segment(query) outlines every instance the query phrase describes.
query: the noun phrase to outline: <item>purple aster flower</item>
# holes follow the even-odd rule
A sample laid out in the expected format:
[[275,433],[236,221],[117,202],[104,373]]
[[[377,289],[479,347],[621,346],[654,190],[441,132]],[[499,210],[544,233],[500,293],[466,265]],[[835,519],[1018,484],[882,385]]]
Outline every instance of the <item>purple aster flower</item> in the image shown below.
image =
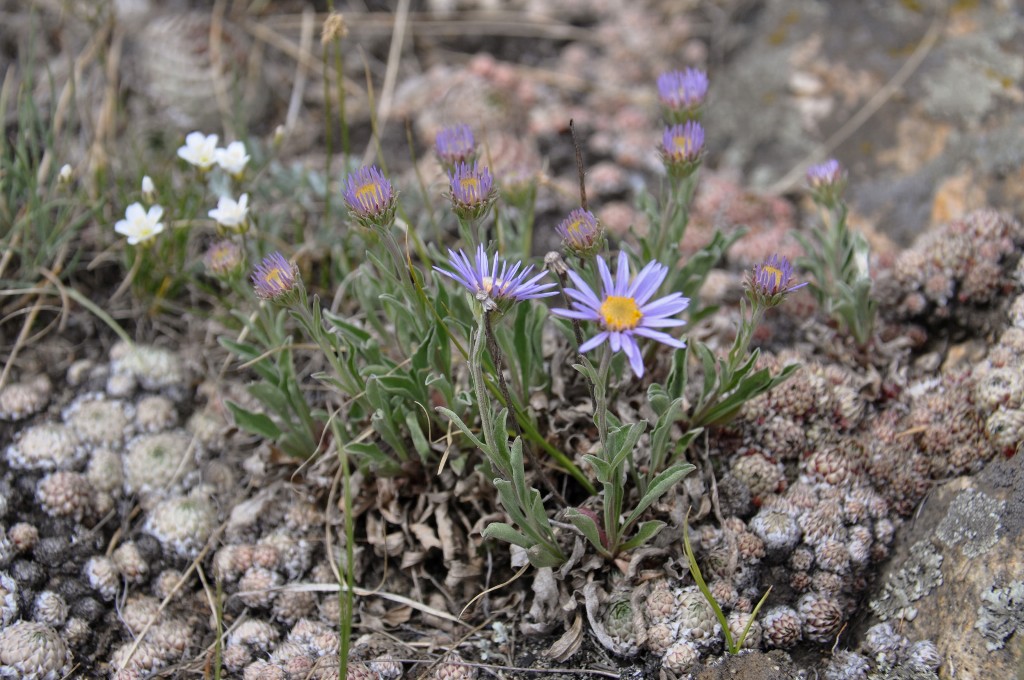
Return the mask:
[[576,208],[569,213],[568,217],[557,226],[556,230],[562,238],[562,243],[568,251],[581,257],[593,257],[604,244],[604,230],[593,213],[582,208]]
[[833,185],[842,180],[842,169],[839,163],[836,159],[830,159],[822,163],[809,167],[806,174],[808,183],[811,187],[816,189],[829,185]]
[[755,265],[748,281],[748,294],[754,304],[759,303],[765,307],[773,307],[779,304],[788,293],[806,286],[807,282],[794,285],[794,275],[792,266],[786,257],[774,253],[762,263]]
[[830,207],[834,205],[841,197],[845,184],[845,173],[837,160],[830,159],[822,163],[808,168],[806,175],[808,184],[816,201]]
[[449,262],[454,271],[433,267],[438,272],[462,284],[481,301],[488,299],[498,304],[545,297],[558,294],[550,289],[554,287],[555,283],[539,283],[547,271],[542,271],[528,279],[533,270],[533,264],[523,268],[520,261],[511,266],[495,254],[492,261],[487,254],[483,245],[478,245],[474,262],[461,250],[457,252],[449,249]]
[[475,155],[475,141],[471,128],[464,123],[450,127],[443,128],[436,136],[435,145],[436,152],[442,164],[450,170],[455,169],[459,164],[471,162]]
[[348,176],[346,189],[343,194],[345,202],[357,221],[367,227],[389,227],[393,220],[396,208],[396,196],[390,182],[376,166],[366,166],[360,168]]
[[708,78],[703,71],[692,68],[687,68],[683,71],[672,71],[661,74],[657,80],[659,98],[673,122],[681,122],[696,117],[698,112],[706,97],[708,88]]
[[648,338],[676,348],[685,348],[685,342],[657,329],[682,326],[687,322],[672,317],[686,309],[690,301],[677,292],[651,301],[652,297],[663,282],[668,272],[668,267],[653,261],[647,264],[631,280],[628,259],[625,253],[620,251],[614,279],[603,257],[596,258],[601,282],[601,295],[597,295],[579,275],[570,270],[568,274],[576,288],[566,288],[566,293],[573,301],[573,309],[552,309],[553,314],[566,318],[597,322],[603,330],[580,346],[580,352],[586,352],[608,341],[613,352],[621,350],[625,353],[636,376],[643,377],[644,367],[636,336]]
[[662,151],[663,160],[670,175],[679,178],[688,176],[699,166],[704,149],[704,130],[700,123],[692,120],[684,123],[666,127],[663,134]]
[[239,272],[242,266],[243,254],[239,245],[229,240],[222,240],[212,244],[207,250],[203,258],[207,272],[214,276],[229,277]]
[[486,167],[480,169],[475,161],[471,166],[466,163],[460,163],[454,171],[449,174],[450,186],[450,198],[456,213],[461,218],[468,221],[473,221],[482,218],[488,211],[496,196],[491,173]]
[[297,268],[294,264],[289,262],[280,252],[275,251],[263,259],[251,275],[256,294],[260,298],[284,303],[289,301],[290,297],[300,284]]

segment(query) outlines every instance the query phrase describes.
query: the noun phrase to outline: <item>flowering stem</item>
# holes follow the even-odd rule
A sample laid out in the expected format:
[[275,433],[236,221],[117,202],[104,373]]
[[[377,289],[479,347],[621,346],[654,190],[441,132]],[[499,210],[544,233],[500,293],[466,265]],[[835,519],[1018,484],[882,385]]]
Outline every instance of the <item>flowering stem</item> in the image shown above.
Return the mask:
[[523,441],[523,448],[531,464],[540,476],[545,485],[561,506],[567,505],[566,500],[554,484],[536,457],[531,446],[527,446],[522,429],[516,416],[514,404],[503,371],[503,355],[495,337],[491,321],[492,312],[485,310],[483,314],[483,323],[487,339],[488,348],[493,360],[500,390],[507,409],[513,416],[513,423],[516,433]]
[[[606,345],[603,347],[596,380],[594,386],[595,410],[602,456],[609,463],[614,454],[608,448],[608,391],[612,353],[610,347]],[[619,519],[621,513],[623,486],[622,466],[616,465],[611,470],[612,478],[610,483],[604,484],[604,528],[607,538],[606,548],[614,554],[618,550],[620,532]]]

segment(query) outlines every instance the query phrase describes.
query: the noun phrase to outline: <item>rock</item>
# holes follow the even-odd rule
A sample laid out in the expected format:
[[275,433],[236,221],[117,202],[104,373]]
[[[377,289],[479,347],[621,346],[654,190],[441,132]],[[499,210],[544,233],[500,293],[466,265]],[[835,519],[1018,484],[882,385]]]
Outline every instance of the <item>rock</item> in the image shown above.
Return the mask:
[[888,618],[909,638],[934,640],[943,661],[939,677],[1014,678],[1024,663],[1024,629],[1024,573],[1024,544],[1020,543],[1024,524],[1024,456],[995,460],[979,476],[955,478],[937,489],[927,498],[917,519],[905,526],[893,558],[884,570],[871,604],[875,615],[868,621],[869,625]]

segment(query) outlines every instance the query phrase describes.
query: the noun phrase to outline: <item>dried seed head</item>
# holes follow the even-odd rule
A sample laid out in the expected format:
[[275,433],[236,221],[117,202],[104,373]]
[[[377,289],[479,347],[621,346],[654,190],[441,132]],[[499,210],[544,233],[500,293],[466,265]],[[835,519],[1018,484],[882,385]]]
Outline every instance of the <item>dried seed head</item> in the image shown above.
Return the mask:
[[94,590],[106,601],[113,600],[120,588],[120,577],[118,569],[113,560],[104,556],[97,555],[89,559],[84,566],[84,575],[90,587]]
[[62,470],[47,475],[39,481],[36,491],[36,498],[43,510],[48,514],[55,517],[67,517],[79,522],[92,513],[93,509],[92,499],[93,491],[86,477],[81,474]]
[[5,455],[10,466],[17,470],[44,471],[75,469],[84,459],[86,451],[81,445],[75,432],[66,426],[54,423],[43,423],[29,428],[20,432],[13,443],[6,448]]
[[389,654],[385,654],[375,658],[369,662],[369,668],[382,680],[397,680],[403,675],[403,667],[401,663],[397,661]]
[[19,610],[18,583],[12,576],[5,572],[0,572],[0,629],[7,627],[10,624],[18,617]]
[[239,581],[239,590],[238,597],[246,605],[252,607],[267,607],[271,605],[277,594],[276,588],[283,582],[283,578],[278,572],[255,566],[247,570]]
[[147,395],[140,399],[136,405],[135,412],[135,425],[140,432],[153,433],[160,432],[174,427],[178,421],[178,414],[173,402],[164,395]]
[[463,658],[454,651],[449,651],[444,658],[434,669],[430,676],[434,680],[474,680],[477,676],[477,670],[475,666],[471,666],[465,665]]
[[164,488],[173,482],[180,466],[185,473],[194,466],[194,454],[191,436],[181,431],[176,430],[161,433],[140,435],[129,442],[124,462],[125,486],[129,492],[147,494]]
[[62,414],[65,424],[75,432],[80,442],[95,446],[115,446],[120,444],[131,431],[132,425],[133,407],[119,400],[106,399],[102,394],[86,394],[73,402]]
[[789,648],[797,644],[802,638],[802,627],[801,618],[794,609],[786,606],[778,606],[766,612],[762,623],[764,644],[769,648]]
[[208,539],[216,525],[217,520],[216,511],[208,499],[198,496],[174,497],[160,502],[150,511],[145,524],[145,530],[157,539],[165,549],[187,559],[194,558]]
[[771,558],[776,560],[781,559],[790,553],[800,539],[801,531],[800,527],[795,519],[787,514],[762,508],[751,520],[750,524],[752,532],[763,541],[767,555]]
[[663,667],[678,675],[685,673],[699,661],[700,655],[696,646],[691,641],[683,639],[678,641],[670,646],[666,651],[662,661]]
[[9,421],[15,421],[22,420],[41,411],[47,406],[52,392],[52,388],[49,378],[44,375],[39,375],[28,381],[9,384],[0,389],[0,420]]
[[20,522],[11,526],[8,530],[7,537],[14,549],[20,553],[25,553],[31,551],[39,541],[39,531],[34,525],[24,522]]
[[71,669],[72,655],[59,633],[50,626],[35,622],[19,621],[0,631],[0,676],[16,678],[37,678],[49,680],[56,680],[69,674]]
[[51,591],[42,591],[36,595],[32,607],[32,620],[56,628],[62,627],[68,617],[69,609],[67,602],[59,595]]
[[867,680],[870,668],[868,661],[864,656],[854,652],[840,650],[835,652],[824,672],[824,680]]
[[[731,635],[734,641],[738,643],[752,617],[751,613],[747,613],[734,611],[730,613],[727,619]],[[759,649],[761,644],[762,634],[762,626],[757,620],[753,620],[742,645],[742,649]]]
[[228,638],[228,647],[245,647],[261,653],[268,653],[275,645],[280,637],[276,628],[268,622],[260,619],[251,618],[245,620],[231,631]]
[[732,472],[735,477],[743,482],[749,488],[751,495],[755,500],[769,493],[778,493],[782,491],[785,478],[781,466],[759,451],[752,451],[738,457],[732,464]]
[[138,635],[149,623],[161,620],[160,603],[155,597],[144,595],[130,595],[121,608],[121,620],[133,635]]
[[155,392],[166,390],[178,391],[185,387],[187,378],[184,366],[179,356],[168,350],[152,346],[136,345],[132,348],[123,343],[119,343],[111,349],[111,374],[120,374],[131,375],[144,389]]
[[136,543],[129,541],[120,545],[111,555],[113,562],[123,577],[131,583],[143,583],[149,575],[149,563],[143,556]]
[[842,609],[834,599],[815,593],[809,593],[800,598],[798,605],[798,609],[803,625],[803,633],[805,638],[813,642],[826,643],[832,643],[843,622]]

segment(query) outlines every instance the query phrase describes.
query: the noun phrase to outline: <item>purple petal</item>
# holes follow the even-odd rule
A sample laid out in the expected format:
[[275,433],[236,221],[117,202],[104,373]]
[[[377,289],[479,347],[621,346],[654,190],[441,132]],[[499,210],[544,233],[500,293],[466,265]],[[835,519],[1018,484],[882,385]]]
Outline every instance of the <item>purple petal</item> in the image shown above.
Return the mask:
[[629,265],[628,258],[625,252],[620,250],[618,258],[615,284],[614,295],[623,296],[628,295],[629,283]]
[[648,328],[643,327],[639,327],[633,331],[637,335],[648,338],[667,345],[681,349],[685,347],[685,343],[665,333]]
[[582,310],[573,310],[561,308],[551,308],[551,313],[559,317],[590,321],[597,321],[598,317],[591,312]]
[[579,348],[579,353],[584,353],[597,347],[605,341],[609,336],[609,332],[601,332],[582,344]]
[[661,285],[668,273],[668,268],[663,266],[656,262],[652,262],[643,269],[638,275],[631,288],[631,294],[639,305],[645,304]]
[[623,333],[618,331],[609,332],[609,341],[612,351],[616,352],[620,351],[622,345]]
[[600,277],[602,284],[602,293],[606,296],[610,294],[613,294],[614,286],[609,269],[602,256],[596,258]]
[[623,349],[637,378],[641,378],[644,374],[644,367],[640,350],[634,338],[627,336],[623,340]]
[[689,306],[689,299],[682,297],[681,293],[673,293],[641,307],[640,311],[646,317],[655,316],[655,317],[675,315],[684,310]]
[[[595,309],[599,309],[602,303],[587,283],[577,274],[573,270],[568,270],[568,276],[575,286],[575,290],[587,298],[587,305]],[[596,259],[600,262],[601,258]]]

